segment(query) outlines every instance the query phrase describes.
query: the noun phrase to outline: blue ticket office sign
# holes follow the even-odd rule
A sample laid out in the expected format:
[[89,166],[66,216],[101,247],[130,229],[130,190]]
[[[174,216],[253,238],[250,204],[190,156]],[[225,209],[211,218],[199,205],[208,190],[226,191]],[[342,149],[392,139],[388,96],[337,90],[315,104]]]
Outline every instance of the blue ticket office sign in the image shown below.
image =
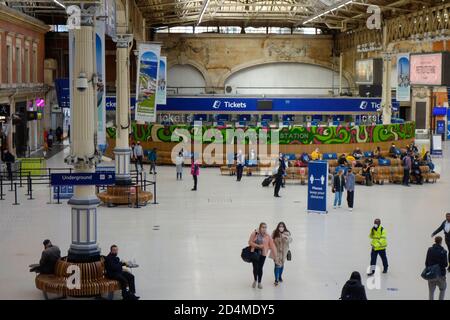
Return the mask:
[[328,162],[324,161],[313,161],[308,163],[308,188],[307,211],[310,213],[317,213],[324,214],[328,213],[327,206],[327,199],[328,171]]

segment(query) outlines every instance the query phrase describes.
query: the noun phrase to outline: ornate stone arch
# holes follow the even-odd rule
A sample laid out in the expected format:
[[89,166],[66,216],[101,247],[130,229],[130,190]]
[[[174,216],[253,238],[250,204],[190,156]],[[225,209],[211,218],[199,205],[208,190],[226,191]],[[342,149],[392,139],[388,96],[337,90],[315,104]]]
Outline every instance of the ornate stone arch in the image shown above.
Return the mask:
[[[218,86],[223,87],[225,86],[225,84],[229,77],[240,71],[257,66],[269,64],[285,63],[300,64],[306,64],[318,66],[337,72],[339,72],[338,66],[333,69],[333,65],[329,62],[322,61],[316,60],[306,57],[300,57],[294,60],[267,59],[262,59],[245,62],[245,63],[238,65],[223,73],[218,82]],[[343,70],[343,76],[348,82],[349,86],[353,88],[355,84],[352,74],[350,72]]]

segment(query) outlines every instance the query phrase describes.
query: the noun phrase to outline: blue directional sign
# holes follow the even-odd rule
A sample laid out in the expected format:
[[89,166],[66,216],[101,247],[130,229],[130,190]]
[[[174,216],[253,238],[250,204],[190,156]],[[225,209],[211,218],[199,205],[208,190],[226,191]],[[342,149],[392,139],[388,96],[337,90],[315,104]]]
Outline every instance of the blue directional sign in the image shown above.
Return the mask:
[[74,196],[73,195],[74,190],[73,185],[67,185],[65,186],[53,186],[53,199],[56,200],[59,198],[60,199],[70,199]]
[[307,210],[308,212],[317,213],[327,213],[327,195],[328,173],[328,163],[325,161],[313,161],[308,163],[308,189]]
[[54,186],[85,185],[111,185],[115,184],[115,172],[97,172],[95,173],[61,173],[51,174],[51,184]]

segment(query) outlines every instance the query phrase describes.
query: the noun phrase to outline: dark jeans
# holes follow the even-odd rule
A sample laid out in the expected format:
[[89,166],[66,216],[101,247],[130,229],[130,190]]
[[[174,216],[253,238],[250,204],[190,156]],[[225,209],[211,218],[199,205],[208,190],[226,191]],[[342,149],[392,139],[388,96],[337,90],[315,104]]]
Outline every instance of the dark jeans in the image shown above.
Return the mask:
[[178,172],[177,173],[177,180],[180,179],[181,181],[182,177],[182,173]]
[[[448,250],[449,253],[450,251],[450,237],[448,240],[446,236],[445,240]],[[449,268],[450,266],[450,254],[448,254]]]
[[403,181],[403,185],[409,185],[410,177],[410,169],[408,168],[404,168],[404,174]]
[[279,196],[279,192],[282,184],[282,177],[276,177],[275,182],[274,196]]
[[8,179],[11,180],[13,179],[12,168],[12,164],[11,162],[7,162],[6,164],[8,176]]
[[384,270],[386,270],[387,272],[388,266],[388,262],[386,254],[386,250],[382,250],[376,251],[372,249],[371,255],[371,259],[370,263],[372,270],[373,271],[377,261],[377,257],[379,254],[382,260]]
[[141,172],[143,169],[143,156],[138,156],[137,155],[135,164],[136,170],[136,171],[140,171],[138,169],[138,164],[141,168]]
[[349,208],[353,208],[354,204],[354,191],[348,191],[347,189],[347,200],[348,206]]
[[196,190],[197,190],[197,183],[198,179],[197,175],[193,175],[194,183],[194,185],[193,189]]
[[[124,271],[120,273],[116,273],[108,275],[108,278],[115,280],[117,280],[120,284],[120,286],[122,291],[122,295],[125,299],[129,293],[135,294],[136,293],[135,286],[135,280],[134,275],[128,272]],[[127,291],[127,287],[129,287],[129,292]]]
[[243,165],[239,164],[238,166],[237,164],[237,172],[236,170],[237,177],[237,181],[241,181],[243,173]]
[[258,282],[259,283],[261,283],[262,278],[263,274],[263,268],[266,258],[265,256],[261,255],[260,255],[258,260],[252,262],[253,266],[253,270],[254,280]]
[[150,171],[148,172],[153,173],[153,172],[156,173],[156,161],[154,160],[150,160]]

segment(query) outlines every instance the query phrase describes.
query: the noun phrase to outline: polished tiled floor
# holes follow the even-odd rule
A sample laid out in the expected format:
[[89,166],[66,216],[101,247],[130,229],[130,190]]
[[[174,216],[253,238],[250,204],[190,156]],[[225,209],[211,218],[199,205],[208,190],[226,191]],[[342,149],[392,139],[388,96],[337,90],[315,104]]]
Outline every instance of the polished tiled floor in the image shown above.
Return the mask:
[[[192,180],[186,168],[184,182],[176,181],[174,167],[161,167],[158,172],[158,204],[139,209],[99,207],[99,243],[105,255],[112,242],[119,245],[121,258],[134,259],[141,265],[136,271],[138,294],[145,299],[338,299],[343,284],[354,269],[365,273],[369,260],[370,248],[368,234],[374,218],[380,217],[388,233],[390,273],[382,276],[381,289],[368,291],[368,299],[427,299],[427,283],[419,277],[424,265],[426,251],[432,240],[430,235],[443,219],[450,206],[449,188],[450,174],[450,158],[434,160],[443,177],[438,183],[408,188],[397,185],[390,185],[356,188],[356,209],[352,214],[345,209],[331,210],[328,215],[306,214],[306,186],[288,185],[282,192],[282,199],[274,199],[272,188],[261,188],[262,177],[246,177],[238,184],[233,177],[221,177],[217,169],[202,169],[199,181],[199,192],[191,192]],[[66,253],[70,243],[70,211],[68,205],[48,205],[48,189],[42,186],[35,190],[35,200],[26,200],[24,188],[19,191],[19,206],[12,206],[13,194],[7,191],[6,200],[0,202],[0,247],[2,266],[0,270],[0,299],[42,299],[41,293],[34,287],[34,274],[28,272],[28,265],[37,261],[40,255],[42,239],[49,238]],[[251,289],[252,276],[251,267],[240,259],[241,249],[246,245],[249,235],[261,221],[267,222],[271,230],[280,221],[285,221],[294,238],[291,248],[294,260],[286,265],[283,285],[275,288],[273,284],[273,263],[270,259],[265,264],[264,290]],[[49,166],[62,166],[63,152],[48,160]]]

